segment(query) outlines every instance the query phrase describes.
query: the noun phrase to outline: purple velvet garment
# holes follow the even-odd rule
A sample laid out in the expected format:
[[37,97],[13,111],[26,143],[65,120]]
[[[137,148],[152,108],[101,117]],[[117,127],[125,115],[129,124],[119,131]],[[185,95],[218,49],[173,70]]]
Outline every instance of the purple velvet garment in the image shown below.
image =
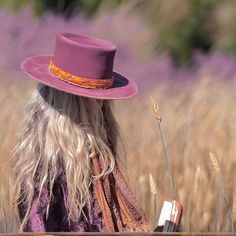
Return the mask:
[[[90,187],[91,194],[90,209],[86,204],[83,209],[83,213],[78,220],[74,221],[68,218],[68,210],[66,206],[67,194],[67,189],[66,176],[63,168],[59,165],[57,174],[52,191],[52,198],[50,200],[48,186],[45,185],[39,198],[39,182],[37,179],[37,173],[35,178],[34,193],[28,219],[22,230],[25,232],[122,232],[126,231],[133,232],[151,232],[151,228],[147,223],[145,215],[141,208],[139,203],[134,194],[129,187],[125,179],[119,169],[117,165],[116,165],[113,172],[103,178],[99,178],[92,183]],[[99,158],[93,158],[91,161],[91,174],[96,175],[101,174]],[[26,213],[26,203],[25,199],[19,199],[18,206],[19,214],[21,221],[22,221]],[[48,210],[48,218],[47,215],[47,208],[49,201],[50,203]]]
[[[83,209],[86,215],[87,219],[82,215],[78,221],[74,221],[68,220],[68,212],[66,208],[66,193],[67,189],[66,185],[65,176],[62,170],[59,170],[59,173],[54,185],[53,190],[53,196],[49,209],[49,215],[46,220],[46,215],[47,205],[49,201],[49,195],[47,187],[43,188],[42,193],[38,201],[37,200],[38,186],[36,182],[35,187],[35,191],[28,221],[23,230],[25,232],[98,232],[103,231],[104,226],[102,220],[102,213],[99,208],[96,201],[92,201],[92,211],[90,215],[86,206]],[[18,206],[19,214],[21,220],[23,219],[25,212],[26,207],[22,201]]]

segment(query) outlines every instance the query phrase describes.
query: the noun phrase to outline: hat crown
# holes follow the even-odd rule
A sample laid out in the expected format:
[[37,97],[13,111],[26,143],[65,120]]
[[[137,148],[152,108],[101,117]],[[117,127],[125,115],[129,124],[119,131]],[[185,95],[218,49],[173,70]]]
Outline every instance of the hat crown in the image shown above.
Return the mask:
[[110,78],[113,73],[113,68],[114,58],[116,51],[116,46],[110,42],[102,39],[91,37],[87,35],[78,34],[70,33],[62,33],[57,35],[55,49],[52,58],[54,64],[59,68],[71,74],[78,76],[95,79],[103,79]]

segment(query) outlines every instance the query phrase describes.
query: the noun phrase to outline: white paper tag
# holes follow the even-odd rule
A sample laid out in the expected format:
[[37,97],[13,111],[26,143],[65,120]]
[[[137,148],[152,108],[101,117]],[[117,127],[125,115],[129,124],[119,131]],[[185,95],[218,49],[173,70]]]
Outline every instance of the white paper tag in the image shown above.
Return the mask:
[[164,226],[166,221],[166,220],[170,220],[171,213],[172,207],[172,202],[168,201],[164,201],[163,204],[163,205],[159,219],[158,224],[158,226]]

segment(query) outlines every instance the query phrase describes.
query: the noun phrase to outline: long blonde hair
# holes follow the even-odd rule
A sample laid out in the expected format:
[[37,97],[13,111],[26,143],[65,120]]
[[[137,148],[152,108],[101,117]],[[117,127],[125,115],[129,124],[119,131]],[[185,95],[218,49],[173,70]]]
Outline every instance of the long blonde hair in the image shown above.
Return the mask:
[[37,178],[39,182],[39,197],[45,184],[49,182],[49,194],[51,199],[53,185],[56,177],[58,165],[63,167],[65,172],[68,192],[67,202],[68,214],[71,219],[77,219],[81,216],[83,206],[90,202],[91,195],[89,189],[92,179],[90,167],[90,160],[95,155],[99,155],[101,162],[102,173],[94,178],[98,178],[112,172],[116,161],[117,151],[118,126],[112,113],[110,100],[104,100],[101,108],[97,100],[78,96],[66,93],[38,83],[37,90],[33,93],[32,98],[27,107],[27,111],[21,132],[18,137],[16,145],[13,151],[12,160],[12,200],[13,209],[17,211],[17,205],[20,199],[24,199],[27,208],[26,213],[21,223],[21,230],[26,223],[29,216],[34,190],[34,184],[36,173],[38,173]]

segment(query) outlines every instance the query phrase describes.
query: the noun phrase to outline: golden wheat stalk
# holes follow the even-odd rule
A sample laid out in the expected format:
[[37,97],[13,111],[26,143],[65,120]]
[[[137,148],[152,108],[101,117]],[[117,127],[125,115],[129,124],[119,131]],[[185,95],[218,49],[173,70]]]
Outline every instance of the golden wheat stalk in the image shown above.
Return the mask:
[[176,192],[175,190],[173,178],[170,165],[169,160],[167,153],[167,150],[163,133],[161,125],[162,118],[160,108],[157,103],[156,104],[154,100],[151,96],[151,101],[153,106],[153,110],[156,118],[158,122],[157,123],[160,135],[162,145],[163,149],[164,156],[166,163],[167,169],[167,173],[169,178],[171,189],[173,201],[174,200],[176,199]]
[[149,173],[149,180],[151,193],[153,194],[153,208],[154,206],[153,215],[154,220],[155,222],[156,220],[155,225],[156,223],[158,219],[157,220],[158,206],[157,191],[157,186],[155,181],[151,173]]
[[151,192],[153,195],[157,195],[157,189],[155,181],[151,173],[149,173],[149,179]]
[[224,201],[225,205],[228,215],[231,231],[234,232],[234,227],[231,213],[227,199],[225,192],[224,185],[223,176],[222,178],[221,172],[220,165],[219,167],[218,161],[216,157],[213,153],[209,152],[209,155],[213,168],[215,171],[218,177],[219,184],[220,186],[220,190],[223,196]]
[[216,157],[213,153],[209,152],[209,155],[213,168],[217,174],[220,174],[220,168]]
[[153,110],[155,114],[156,119],[160,122],[162,121],[162,118],[160,108],[158,105],[159,104],[156,104],[153,98],[154,97],[151,97],[151,101],[153,106]]

